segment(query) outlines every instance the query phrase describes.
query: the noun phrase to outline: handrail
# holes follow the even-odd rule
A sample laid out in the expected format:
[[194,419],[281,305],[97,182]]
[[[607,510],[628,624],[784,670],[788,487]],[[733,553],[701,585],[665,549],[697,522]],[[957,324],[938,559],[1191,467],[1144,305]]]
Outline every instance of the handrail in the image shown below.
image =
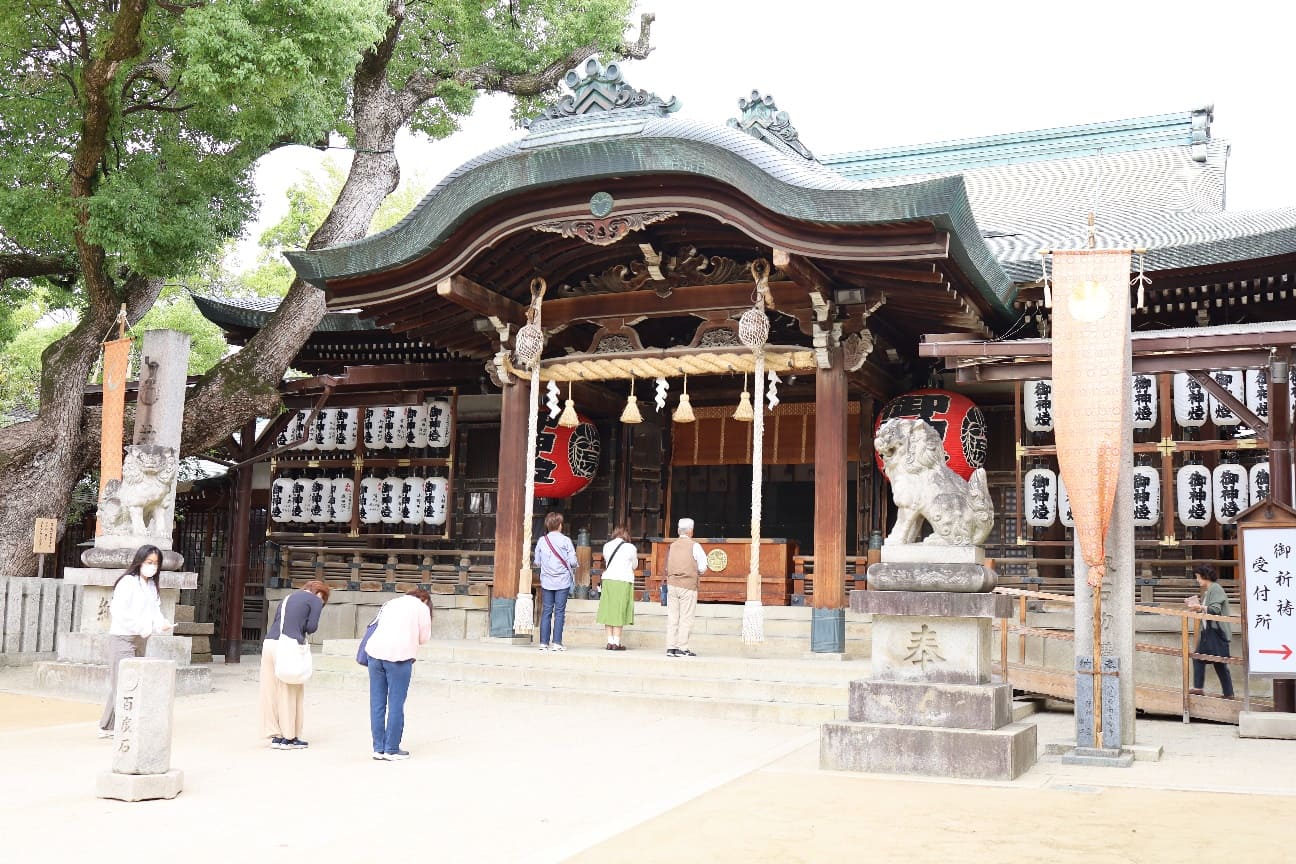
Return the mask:
[[[1181,697],[1183,722],[1190,722],[1190,660],[1233,665],[1242,665],[1244,659],[1197,653],[1191,650],[1191,638],[1198,628],[1198,621],[1215,621],[1241,626],[1241,616],[1221,616],[1168,607],[1137,605],[1133,607],[1136,612],[1180,618],[1180,649],[1135,642],[1135,650],[1155,654],[1168,655],[1179,654],[1181,663]],[[1005,587],[995,588],[995,593],[1018,598],[1017,620],[1011,623],[1007,621],[998,623],[1000,630],[1000,666],[1004,681],[1008,682],[1008,632],[1018,632],[1018,666],[1026,665],[1026,637],[1031,636],[1069,641],[1074,641],[1076,632],[1059,630],[1045,633],[1043,628],[1032,627],[1027,625],[1028,601],[1034,599],[1072,604],[1078,602],[1074,596]]]

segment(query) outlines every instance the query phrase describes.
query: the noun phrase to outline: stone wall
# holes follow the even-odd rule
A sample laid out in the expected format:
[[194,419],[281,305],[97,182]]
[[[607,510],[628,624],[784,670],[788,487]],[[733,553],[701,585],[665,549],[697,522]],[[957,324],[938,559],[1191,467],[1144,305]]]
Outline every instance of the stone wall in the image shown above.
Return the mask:
[[26,665],[55,658],[57,636],[77,629],[81,613],[81,586],[69,584],[61,579],[23,578],[0,578],[0,665]]

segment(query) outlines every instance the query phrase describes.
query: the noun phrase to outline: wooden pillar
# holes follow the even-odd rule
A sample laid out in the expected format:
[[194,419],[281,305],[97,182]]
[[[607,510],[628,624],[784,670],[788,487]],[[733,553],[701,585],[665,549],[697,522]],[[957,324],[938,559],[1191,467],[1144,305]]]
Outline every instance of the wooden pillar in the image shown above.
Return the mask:
[[[241,663],[242,625],[245,589],[248,570],[251,499],[254,462],[236,469],[235,484],[223,605],[224,610],[225,664]],[[254,418],[245,424],[241,433],[240,457],[245,459],[251,457],[256,435],[256,422]]]
[[[1268,378],[1269,384],[1270,496],[1273,501],[1290,506],[1293,499],[1292,478],[1292,410],[1289,387],[1291,347],[1279,348],[1271,361]],[[1273,679],[1274,710],[1282,712],[1296,712],[1296,682],[1291,679]]]
[[510,638],[513,634],[513,617],[519,581],[523,527],[526,472],[534,469],[526,465],[528,416],[530,383],[518,380],[504,388],[502,398],[497,490],[494,572],[490,619],[490,636]]
[[829,349],[830,366],[816,370],[814,583],[812,623],[812,652],[842,653],[845,648],[845,604],[847,468],[847,384],[842,349]]

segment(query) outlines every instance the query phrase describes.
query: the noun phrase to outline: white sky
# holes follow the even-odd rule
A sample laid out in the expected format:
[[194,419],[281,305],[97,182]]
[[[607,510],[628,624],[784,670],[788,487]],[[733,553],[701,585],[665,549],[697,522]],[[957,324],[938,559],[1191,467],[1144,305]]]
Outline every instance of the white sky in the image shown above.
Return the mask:
[[[754,88],[773,95],[815,155],[1104,121],[1215,106],[1214,136],[1232,143],[1228,175],[1228,210],[1296,208],[1296,177],[1289,154],[1296,140],[1296,114],[1290,106],[1291,46],[1296,4],[1245,0],[1224,4],[1190,0],[1092,0],[1076,3],[927,0],[886,4],[864,0],[798,0],[791,2],[712,0],[641,0],[639,9],[657,12],[652,37],[656,50],[647,60],[624,64],[628,83],[682,101],[681,115],[721,123],[738,113],[736,101]],[[404,172],[419,171],[432,183],[474,155],[522,134],[509,121],[507,99],[486,98],[453,138],[431,143],[405,136],[397,148]],[[321,154],[293,147],[267,158],[257,174],[264,207],[251,239],[283,213],[282,190]]]

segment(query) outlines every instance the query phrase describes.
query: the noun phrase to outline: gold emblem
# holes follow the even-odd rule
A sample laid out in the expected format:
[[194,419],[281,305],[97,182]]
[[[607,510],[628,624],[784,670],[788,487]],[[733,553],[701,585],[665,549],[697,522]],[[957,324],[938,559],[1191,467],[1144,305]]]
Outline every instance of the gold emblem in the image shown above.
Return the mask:
[[728,566],[728,554],[722,549],[717,548],[710,551],[707,555],[707,568],[713,572],[721,572]]

